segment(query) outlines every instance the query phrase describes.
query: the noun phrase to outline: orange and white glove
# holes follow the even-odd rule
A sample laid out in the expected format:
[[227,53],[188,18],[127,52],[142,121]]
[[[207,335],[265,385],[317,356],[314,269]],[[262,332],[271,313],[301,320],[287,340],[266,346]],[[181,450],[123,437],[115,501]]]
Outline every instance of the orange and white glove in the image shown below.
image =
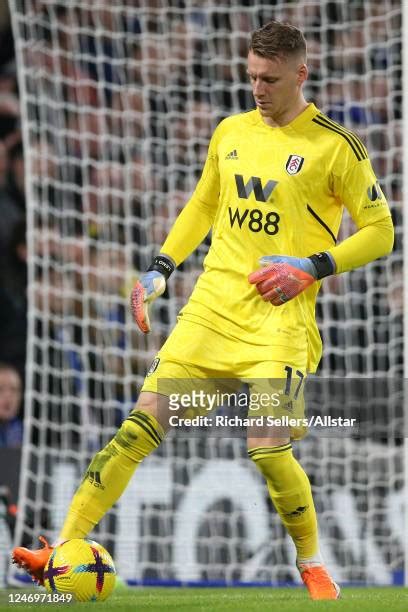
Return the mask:
[[335,272],[335,262],[329,253],[323,252],[308,257],[300,258],[289,256],[264,256],[258,261],[263,268],[251,273],[248,277],[248,281],[255,285],[263,300],[268,301],[277,306],[284,304],[294,298],[316,281]]
[[159,255],[154,260],[152,264],[136,283],[131,293],[130,299],[132,315],[135,322],[143,333],[148,333],[151,329],[148,308],[151,303],[158,297],[164,293],[167,280],[176,267],[174,263],[168,256]]

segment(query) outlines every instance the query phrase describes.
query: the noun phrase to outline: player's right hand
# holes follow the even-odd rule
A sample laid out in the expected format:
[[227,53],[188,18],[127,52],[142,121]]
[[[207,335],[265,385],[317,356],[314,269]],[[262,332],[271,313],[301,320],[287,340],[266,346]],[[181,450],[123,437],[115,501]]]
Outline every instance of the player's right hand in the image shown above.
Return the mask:
[[131,293],[131,308],[133,319],[143,333],[147,333],[151,330],[148,309],[150,303],[165,292],[166,285],[166,278],[159,272],[154,270],[144,273],[136,283]]
[[136,283],[131,293],[131,309],[134,321],[142,332],[147,333],[151,330],[148,310],[149,304],[165,292],[167,280],[176,267],[174,261],[167,255],[161,254],[156,257],[146,273],[144,273]]

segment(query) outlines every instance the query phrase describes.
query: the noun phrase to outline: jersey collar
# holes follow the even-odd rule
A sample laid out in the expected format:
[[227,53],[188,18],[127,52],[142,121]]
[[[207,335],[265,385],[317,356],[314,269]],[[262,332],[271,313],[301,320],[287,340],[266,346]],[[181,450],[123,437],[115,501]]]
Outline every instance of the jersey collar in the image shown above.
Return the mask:
[[318,112],[318,110],[313,103],[309,103],[305,110],[303,111],[289,123],[283,126],[276,127],[268,126],[264,121],[262,117],[258,108],[256,110],[259,119],[259,123],[263,125],[266,129],[275,131],[276,130],[284,132],[294,130],[298,130],[313,119],[314,115],[315,117]]

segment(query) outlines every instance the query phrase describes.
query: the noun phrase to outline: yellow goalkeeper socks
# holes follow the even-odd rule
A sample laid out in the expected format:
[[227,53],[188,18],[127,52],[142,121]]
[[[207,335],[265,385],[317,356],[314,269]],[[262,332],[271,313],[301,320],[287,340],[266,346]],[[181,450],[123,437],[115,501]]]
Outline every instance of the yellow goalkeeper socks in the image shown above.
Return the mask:
[[273,503],[296,547],[298,559],[310,559],[319,558],[319,552],[317,519],[309,480],[303,469],[293,455],[291,444],[287,444],[277,447],[257,447],[248,451],[249,456],[255,463],[266,479],[269,493]]
[[136,468],[146,456],[158,447],[164,436],[164,432],[161,426],[153,416],[142,411],[134,409],[124,422],[113,439],[99,452],[94,456],[82,481],[73,498],[64,524],[58,540],[60,542],[68,539],[85,537],[119,498],[125,489]]

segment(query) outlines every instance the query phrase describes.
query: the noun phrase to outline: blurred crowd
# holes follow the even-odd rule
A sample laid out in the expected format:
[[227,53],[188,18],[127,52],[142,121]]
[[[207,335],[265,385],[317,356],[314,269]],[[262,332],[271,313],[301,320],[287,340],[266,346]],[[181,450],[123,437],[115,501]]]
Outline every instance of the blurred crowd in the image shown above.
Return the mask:
[[[199,175],[213,127],[226,115],[254,107],[246,72],[246,57],[249,32],[271,18],[287,20],[302,26],[309,44],[310,78],[305,95],[331,117],[356,131],[365,142],[381,184],[391,204],[396,224],[401,228],[401,41],[400,2],[389,0],[386,5],[375,1],[345,2],[271,2],[254,8],[252,2],[242,1],[238,11],[234,2],[187,3],[174,0],[127,1],[105,8],[83,0],[67,3],[27,0],[25,24],[16,21],[25,68],[18,81],[24,92],[25,143],[29,150],[29,165],[23,156],[20,106],[12,32],[6,4],[0,8],[0,260],[0,445],[21,443],[21,389],[25,379],[27,324],[27,239],[30,245],[30,334],[36,335],[29,356],[35,417],[39,420],[73,423],[67,444],[79,439],[82,429],[96,423],[114,426],[137,397],[137,385],[195,283],[208,240],[176,274],[170,297],[166,293],[155,312],[156,331],[148,341],[133,333],[127,310],[127,295],[136,270],[143,270],[164,239],[174,219],[187,200]],[[386,262],[373,266],[368,285],[365,271],[329,280],[318,307],[323,338],[329,350],[323,363],[326,373],[402,373],[402,235],[398,229],[395,255]],[[59,429],[50,427],[49,440],[57,439]]]
[[24,186],[24,165],[20,126],[20,107],[15,66],[13,38],[5,4],[0,9],[0,213],[1,217],[0,228],[0,447],[17,447],[21,445],[22,437],[22,402],[23,382],[25,373],[27,300],[26,295],[27,278],[26,263],[26,216]]

